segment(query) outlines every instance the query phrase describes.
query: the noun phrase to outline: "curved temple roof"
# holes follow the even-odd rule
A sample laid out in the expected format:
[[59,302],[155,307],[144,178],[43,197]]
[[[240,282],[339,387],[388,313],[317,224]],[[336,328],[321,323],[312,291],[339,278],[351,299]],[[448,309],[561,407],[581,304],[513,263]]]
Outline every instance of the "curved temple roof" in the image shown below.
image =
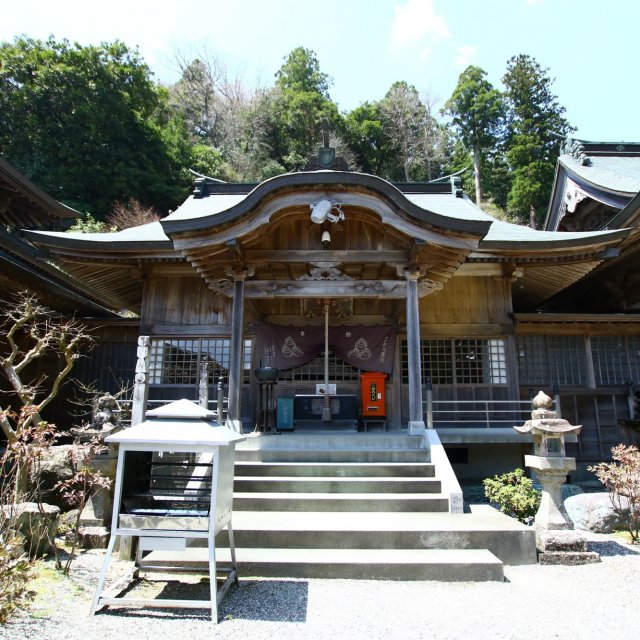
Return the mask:
[[48,247],[95,249],[107,251],[121,251],[126,253],[139,249],[146,250],[171,248],[171,238],[186,234],[190,235],[233,222],[251,213],[263,200],[291,187],[312,187],[316,190],[333,186],[370,187],[382,196],[386,196],[402,211],[421,223],[451,232],[461,232],[479,236],[481,248],[532,248],[532,242],[540,248],[586,247],[595,243],[617,241],[626,234],[619,232],[560,232],[540,231],[496,219],[477,207],[466,197],[454,197],[450,190],[436,189],[426,193],[406,193],[381,178],[365,174],[322,172],[287,174],[265,181],[248,192],[240,193],[215,192],[199,197],[192,195],[176,210],[162,220],[117,232],[101,233],[26,232],[36,243]]
[[[351,188],[370,191],[389,202],[399,210],[421,223],[455,232],[484,235],[490,226],[490,222],[469,212],[465,215],[453,216],[448,213],[439,213],[417,206],[396,187],[387,181],[373,175],[346,172],[328,171],[317,171],[286,174],[272,178],[260,184],[228,208],[209,214],[195,213],[200,209],[195,202],[203,197],[189,199],[173,214],[163,220],[163,227],[168,235],[202,230],[235,221],[258,207],[263,200],[282,190],[305,189],[335,191],[347,191]],[[451,197],[451,189],[446,185],[423,185],[435,194],[447,194]],[[205,197],[217,197],[216,190],[217,184],[208,184],[208,190],[214,190]]]
[[[463,261],[482,262],[535,263],[539,269],[548,261],[561,259],[574,264],[584,262],[584,268],[576,268],[564,278],[560,278],[553,293],[571,284],[600,263],[627,234],[627,230],[572,233],[539,231],[497,220],[482,211],[448,184],[394,185],[378,177],[362,174],[331,171],[315,171],[282,175],[257,185],[230,185],[198,180],[194,193],[175,211],[161,221],[115,233],[95,234],[76,234],[48,232],[25,232],[33,242],[55,254],[62,262],[73,261],[64,268],[81,271],[85,279],[102,280],[115,263],[137,263],[146,260],[192,261],[189,252],[213,245],[221,245],[269,223],[272,216],[279,211],[306,208],[323,197],[347,207],[353,206],[370,211],[386,224],[411,238],[456,250]],[[114,297],[132,302],[134,291],[125,292],[120,277],[116,282],[102,281],[102,288],[119,287],[121,292]]]

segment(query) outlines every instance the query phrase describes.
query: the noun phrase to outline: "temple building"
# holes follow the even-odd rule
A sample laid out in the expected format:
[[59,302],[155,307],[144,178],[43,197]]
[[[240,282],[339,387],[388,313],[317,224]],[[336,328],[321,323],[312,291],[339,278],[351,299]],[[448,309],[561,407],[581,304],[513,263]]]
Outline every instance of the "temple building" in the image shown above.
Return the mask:
[[[464,194],[457,176],[429,183],[393,184],[377,177],[345,170],[328,147],[321,148],[318,160],[304,171],[277,176],[260,184],[230,184],[206,177],[197,178],[192,196],[161,221],[114,233],[88,234],[30,231],[24,235],[63,270],[99,298],[105,307],[137,313],[139,320],[122,320],[132,377],[136,364],[132,330],[144,337],[144,362],[137,362],[146,403],[197,397],[204,384],[213,398],[219,376],[225,376],[229,423],[249,433],[263,418],[258,370],[279,369],[269,407],[278,430],[330,432],[375,430],[419,435],[434,428],[459,479],[479,478],[520,465],[529,445],[511,429],[530,412],[529,400],[540,388],[555,396],[563,417],[585,428],[572,449],[582,466],[603,458],[623,436],[619,421],[630,417],[631,383],[640,383],[640,323],[634,262],[640,167],[639,146],[591,145],[575,144],[560,157],[546,231],[500,221],[478,209]],[[108,357],[95,356],[103,373]]]
[[89,288],[44,260],[32,244],[25,241],[20,232],[24,229],[50,229],[65,221],[71,221],[80,216],[78,212],[58,202],[30,181],[0,156],[0,296],[4,297],[28,289],[37,294],[41,302],[64,313],[77,313],[88,316],[116,317],[115,313],[104,305],[99,296],[95,296]]

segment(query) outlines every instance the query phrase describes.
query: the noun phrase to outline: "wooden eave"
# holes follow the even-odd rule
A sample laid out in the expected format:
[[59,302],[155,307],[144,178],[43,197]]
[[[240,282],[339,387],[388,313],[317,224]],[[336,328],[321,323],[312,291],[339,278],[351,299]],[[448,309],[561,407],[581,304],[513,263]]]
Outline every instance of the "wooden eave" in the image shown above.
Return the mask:
[[73,312],[78,311],[83,314],[104,316],[114,315],[105,299],[85,287],[83,281],[78,281],[65,272],[47,263],[37,252],[34,247],[0,228],[0,260],[4,288],[10,291],[17,291],[28,288],[37,292],[44,303],[63,312]]
[[571,290],[574,297],[588,297],[591,291],[600,287],[605,283],[614,283],[616,287],[622,286],[624,290],[624,296],[627,304],[637,304],[640,300],[640,289],[638,285],[640,275],[637,266],[640,262],[640,228],[634,228],[625,239],[621,242],[616,256],[598,263],[594,267],[580,282],[576,282],[576,287]]
[[[356,230],[365,230],[373,244],[370,248],[356,248],[328,249],[310,249],[308,245],[320,247],[321,226],[310,222],[307,195],[304,208],[288,206],[269,216],[270,223],[239,229],[230,224],[216,239],[225,243],[183,246],[180,238],[173,238],[187,260],[213,290],[225,292],[229,281],[228,270],[230,266],[251,271],[245,282],[245,296],[249,298],[272,297],[313,297],[319,295],[335,297],[402,297],[406,295],[403,268],[420,268],[424,280],[441,286],[454,274],[469,252],[468,242],[454,248],[445,241],[442,246],[406,235],[396,227],[385,225],[379,217],[362,207],[343,206],[347,220],[336,227],[329,226],[335,238],[355,233],[356,246],[362,239]],[[343,283],[309,282],[310,275],[319,264],[335,269]],[[291,233],[292,226],[299,231]]]
[[[147,241],[143,232],[132,238],[88,238],[25,231],[32,241],[55,256],[65,270],[117,307],[139,309],[142,292],[142,279],[153,265],[188,265],[214,289],[224,293],[230,281],[229,268],[247,269],[248,296],[305,297],[312,288],[308,283],[310,273],[320,262],[338,269],[340,278],[364,283],[360,289],[362,295],[401,297],[404,278],[401,268],[419,269],[424,282],[440,287],[464,264],[502,264],[517,270],[514,299],[522,295],[531,304],[538,304],[579,280],[616,252],[615,245],[627,239],[629,229],[577,237],[532,240],[524,234],[521,240],[513,230],[495,230],[496,241],[484,239],[493,221],[458,218],[432,213],[413,204],[394,185],[373,176],[336,172],[312,172],[280,176],[257,186],[238,204],[216,214],[163,219]],[[349,245],[345,248],[321,249],[319,240],[300,244],[298,235],[281,232],[291,220],[306,234],[320,234],[322,227],[310,221],[310,204],[325,198],[340,204],[349,223],[366,225],[385,242],[379,245]],[[333,291],[326,295],[351,296],[356,288],[346,284],[334,285],[317,284],[316,291]],[[443,198],[456,198],[438,188]],[[323,228],[334,230],[340,227],[327,224]],[[514,239],[499,240],[498,231],[504,236]]]
[[559,263],[535,266],[527,266],[522,269],[522,275],[513,281],[512,290],[513,299],[516,304],[528,307],[534,307],[544,302],[582,279],[600,264],[599,260],[590,262]]
[[38,246],[45,248],[52,253],[59,255],[94,257],[98,255],[103,256],[124,256],[138,259],[151,256],[162,257],[170,257],[176,254],[171,240],[155,241],[126,241],[116,240],[108,241],[89,238],[80,238],[59,233],[55,234],[25,230],[24,234],[29,240]]
[[[218,214],[194,219],[162,222],[163,229],[186,259],[213,290],[229,294],[229,266],[251,271],[245,282],[245,297],[313,297],[319,295],[335,297],[404,297],[406,284],[401,268],[420,268],[423,280],[434,287],[441,286],[452,276],[489,228],[492,222],[460,220],[426,212],[408,201],[401,192],[387,182],[371,176],[321,172],[284,176],[259,186],[241,204]],[[333,250],[321,250],[320,235],[323,228],[335,234],[337,229],[350,230],[361,224],[363,232],[379,240],[368,248],[357,248],[358,242]],[[324,227],[310,221],[310,204],[325,198],[340,204],[347,221],[336,226],[327,223]],[[340,283],[330,282],[335,278],[315,278],[315,282],[309,282],[310,273],[321,263],[337,270]],[[297,225],[295,234],[288,225]]]
[[640,192],[631,199],[631,200],[626,207],[621,210],[612,218],[607,223],[607,228],[617,228],[623,225],[626,227],[637,227],[640,216]]
[[126,309],[138,312],[142,303],[143,280],[143,274],[138,264],[133,264],[129,262],[113,263],[106,263],[97,261],[93,263],[84,261],[80,262],[61,259],[59,261],[62,267],[80,281],[87,284],[98,295],[110,304],[115,309]]
[[89,252],[65,251],[55,252],[57,262],[69,273],[82,282],[90,286],[92,290],[109,302],[114,308],[140,311],[144,279],[147,272],[157,265],[183,265],[188,272],[189,268],[185,260],[179,253],[172,250],[159,252],[131,252],[124,255],[113,252],[98,254]]
[[628,334],[637,335],[640,328],[640,314],[573,314],[539,313],[515,313],[514,317],[515,321],[515,334],[520,335],[573,334],[608,335],[615,335]]
[[46,305],[63,313],[73,314],[78,313],[91,316],[115,316],[107,301],[71,285],[70,278],[63,278],[61,274],[55,274],[39,266],[34,266],[16,259],[0,250],[0,260],[2,264],[2,271],[0,278],[3,284],[2,288],[16,293],[22,290],[27,289],[37,292],[40,300]]
[[626,238],[630,233],[630,229],[618,229],[604,233],[599,231],[595,236],[587,233],[582,237],[574,237],[534,240],[527,239],[519,240],[481,240],[478,250],[474,255],[493,253],[501,255],[515,255],[526,256],[531,254],[544,259],[562,254],[576,253],[576,250],[582,250],[582,253],[592,253],[605,247],[609,247],[617,244]]
[[72,276],[83,283],[115,309],[128,309],[134,311],[139,311],[142,299],[144,272],[146,266],[159,263],[183,263],[184,259],[172,246],[171,241],[130,243],[123,247],[124,244],[67,238],[61,235],[49,236],[45,234],[24,232],[45,251],[53,256],[63,269]]
[[492,243],[493,247],[490,251],[485,243],[481,243],[481,249],[473,252],[468,256],[466,264],[498,263],[512,265],[514,272],[512,291],[513,300],[516,305],[532,308],[537,306],[581,280],[604,262],[617,258],[620,253],[620,247],[629,237],[632,230],[625,229],[603,234],[595,235],[586,235],[581,238],[573,238],[519,243],[515,249],[514,243]]

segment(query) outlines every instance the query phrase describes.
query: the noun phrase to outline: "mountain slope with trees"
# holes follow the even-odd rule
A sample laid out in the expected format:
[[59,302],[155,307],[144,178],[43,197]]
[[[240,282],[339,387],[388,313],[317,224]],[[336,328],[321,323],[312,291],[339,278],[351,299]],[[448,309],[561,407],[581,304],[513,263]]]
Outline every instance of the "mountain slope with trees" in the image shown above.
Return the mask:
[[172,86],[160,86],[139,53],[120,42],[85,47],[62,40],[39,41],[23,37],[0,44],[0,154],[58,200],[103,221],[119,203],[134,201],[142,208],[152,208],[162,215],[179,204],[188,193],[192,180],[189,169],[227,181],[261,181],[284,172],[299,170],[316,154],[321,141],[321,121],[327,118],[337,155],[346,158],[353,170],[368,172],[393,181],[429,181],[467,167],[465,184],[471,196],[482,206],[504,210],[523,223],[543,215],[549,195],[560,140],[552,134],[569,134],[573,129],[563,116],[564,110],[552,90],[553,78],[532,58],[523,54],[509,59],[503,79],[504,92],[490,85],[482,68],[471,66],[464,70],[452,95],[439,113],[432,98],[404,81],[394,82],[382,99],[363,102],[350,112],[341,112],[330,94],[332,83],[313,51],[300,46],[285,57],[270,86],[248,88],[241,78],[231,77],[222,61],[205,53],[192,60],[177,56],[182,75]]

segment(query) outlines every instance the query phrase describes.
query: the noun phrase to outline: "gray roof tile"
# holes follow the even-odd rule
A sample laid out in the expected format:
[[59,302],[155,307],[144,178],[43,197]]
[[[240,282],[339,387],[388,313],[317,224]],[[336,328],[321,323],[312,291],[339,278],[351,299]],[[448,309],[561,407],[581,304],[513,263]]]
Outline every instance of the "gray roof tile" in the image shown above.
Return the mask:
[[560,155],[559,161],[569,172],[594,185],[606,190],[631,196],[635,195],[640,189],[640,156],[589,156],[590,164],[585,166],[580,160],[569,154]]

